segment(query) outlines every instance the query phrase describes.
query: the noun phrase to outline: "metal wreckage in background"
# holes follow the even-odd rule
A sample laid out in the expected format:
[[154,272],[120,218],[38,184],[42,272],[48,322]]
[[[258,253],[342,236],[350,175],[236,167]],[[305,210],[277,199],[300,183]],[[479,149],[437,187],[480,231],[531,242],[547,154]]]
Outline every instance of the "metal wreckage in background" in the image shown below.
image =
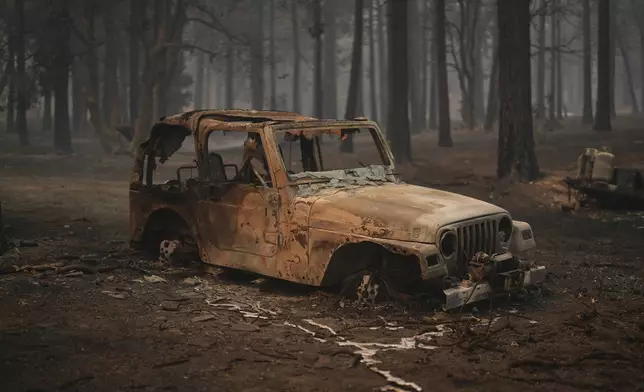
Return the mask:
[[[376,123],[364,119],[346,120],[321,120],[292,113],[242,110],[196,111],[163,118],[151,129],[150,138],[141,145],[137,153],[130,184],[131,244],[170,258],[176,248],[193,254],[207,264],[250,272],[311,286],[338,286],[360,298],[373,301],[380,298],[409,298],[420,293],[434,293],[444,301],[443,308],[449,309],[534,285],[545,280],[546,268],[522,261],[516,255],[537,246],[529,223],[514,221],[506,210],[482,201],[456,194],[403,183],[395,171],[393,155]],[[185,141],[194,164],[176,167],[166,182],[156,176],[171,155],[185,148]],[[372,161],[366,163],[356,154],[340,154],[338,147],[348,139],[361,151],[371,148],[374,152]],[[224,147],[226,135],[241,140],[237,153]]]
[[615,165],[615,157],[607,146],[598,149],[588,148],[578,157],[576,177],[566,177],[563,181],[568,187],[569,209],[576,209],[592,200],[596,202],[601,207],[640,210],[644,210],[644,173],[634,168],[625,168]]

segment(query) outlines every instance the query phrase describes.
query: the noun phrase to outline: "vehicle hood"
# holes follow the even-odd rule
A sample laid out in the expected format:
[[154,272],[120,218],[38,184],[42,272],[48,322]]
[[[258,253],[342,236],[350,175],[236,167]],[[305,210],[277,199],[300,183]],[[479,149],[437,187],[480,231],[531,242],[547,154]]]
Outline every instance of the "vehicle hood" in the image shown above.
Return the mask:
[[508,213],[504,209],[483,201],[457,194],[403,183],[404,184],[390,184],[342,189],[319,190],[311,208],[308,227],[344,233],[349,233],[377,238],[428,243],[435,243],[437,230],[443,226],[461,221],[493,214]]

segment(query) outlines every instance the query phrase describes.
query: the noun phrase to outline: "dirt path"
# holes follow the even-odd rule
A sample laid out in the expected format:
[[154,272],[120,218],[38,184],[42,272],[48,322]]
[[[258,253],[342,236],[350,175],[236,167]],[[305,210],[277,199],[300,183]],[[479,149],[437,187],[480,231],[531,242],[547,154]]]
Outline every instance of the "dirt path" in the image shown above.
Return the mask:
[[[566,172],[586,145],[611,145],[620,159],[633,164],[644,164],[644,131],[636,130],[579,138],[576,133],[554,135],[538,151],[543,170],[550,176],[533,184],[514,185],[504,197],[491,199],[495,141],[483,136],[469,142],[457,135],[455,150],[437,150],[433,138],[421,137],[415,144],[418,165],[402,168],[408,180],[425,185],[456,182],[468,185],[442,185],[446,189],[486,199],[508,208],[515,218],[531,222],[540,247],[529,256],[549,266],[548,285],[521,302],[483,304],[462,314],[434,314],[422,303],[360,306],[331,294],[268,280],[253,280],[204,274],[197,268],[161,270],[146,264],[149,274],[126,267],[138,258],[126,249],[128,212],[126,183],[131,162],[127,157],[96,158],[88,150],[72,157],[0,155],[0,195],[12,238],[36,241],[38,247],[23,247],[2,257],[2,266],[57,263],[97,262],[99,266],[125,267],[101,273],[66,276],[49,271],[0,274],[0,377],[3,391],[34,391],[271,390],[278,391],[379,390],[383,387],[431,391],[455,390],[494,391],[644,390],[644,317],[642,256],[644,249],[644,220],[641,215],[586,211],[575,214],[562,213],[558,205],[566,196],[556,177]],[[160,276],[166,282],[149,282]]]

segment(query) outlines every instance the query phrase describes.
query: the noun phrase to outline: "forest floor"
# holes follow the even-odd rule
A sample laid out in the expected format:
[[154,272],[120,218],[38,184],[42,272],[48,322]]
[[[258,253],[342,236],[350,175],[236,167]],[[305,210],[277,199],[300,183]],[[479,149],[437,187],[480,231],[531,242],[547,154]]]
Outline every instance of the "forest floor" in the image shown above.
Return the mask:
[[[151,269],[157,280],[138,270],[124,268],[93,274],[31,272],[0,274],[0,378],[3,391],[231,391],[336,391],[340,390],[509,391],[644,390],[644,213],[615,212],[586,208],[573,213],[561,211],[568,196],[560,178],[574,171],[576,160],[586,147],[611,146],[620,165],[644,167],[644,129],[634,129],[642,122],[618,121],[614,132],[598,133],[572,126],[538,138],[538,155],[544,178],[529,184],[513,184],[497,198],[493,189],[497,143],[491,134],[456,132],[454,149],[437,149],[434,134],[414,136],[414,164],[400,168],[406,181],[474,196],[509,209],[515,219],[528,221],[534,230],[539,247],[528,256],[547,266],[549,273],[545,286],[521,302],[479,304],[462,314],[434,313],[418,303],[391,303],[374,306],[358,305],[330,293],[268,280],[245,280],[188,269]],[[129,157],[103,157],[90,144],[76,141],[76,155],[14,154],[15,141],[7,138],[0,145],[0,197],[10,237],[25,244],[0,258],[0,267],[100,261],[99,266],[116,265],[136,256],[127,250]],[[420,335],[417,344],[406,338]]]

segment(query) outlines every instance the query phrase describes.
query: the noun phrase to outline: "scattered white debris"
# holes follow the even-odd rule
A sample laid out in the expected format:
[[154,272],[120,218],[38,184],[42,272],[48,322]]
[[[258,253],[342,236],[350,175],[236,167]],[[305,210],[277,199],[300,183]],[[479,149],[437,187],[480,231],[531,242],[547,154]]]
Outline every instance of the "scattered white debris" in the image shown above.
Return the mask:
[[163,283],[167,282],[165,278],[155,275],[151,275],[147,276],[144,276],[144,280],[149,283]]
[[412,382],[409,382],[397,377],[392,375],[391,372],[382,370],[372,366],[373,367],[369,367],[370,370],[381,375],[390,383],[397,385],[401,387],[407,387],[419,392],[423,389],[418,385]]
[[308,323],[309,324],[328,331],[334,336],[338,335],[337,334],[331,327],[321,324],[309,319],[304,319],[303,321]]

